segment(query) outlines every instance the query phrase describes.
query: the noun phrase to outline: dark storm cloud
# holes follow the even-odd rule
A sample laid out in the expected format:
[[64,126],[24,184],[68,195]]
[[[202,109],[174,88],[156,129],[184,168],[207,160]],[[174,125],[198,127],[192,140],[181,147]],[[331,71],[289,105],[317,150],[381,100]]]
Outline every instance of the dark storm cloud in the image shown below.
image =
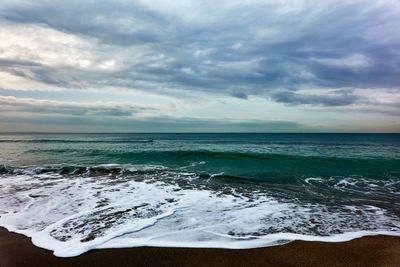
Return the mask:
[[[116,1],[45,1],[44,3],[40,1],[34,4],[21,1],[10,7],[1,10],[0,17],[16,23],[35,24],[43,24],[52,28],[81,35],[92,36],[100,39],[105,42],[118,45],[130,45],[140,43],[157,42],[164,33],[161,31],[156,31],[157,27],[166,23],[159,15],[132,2]],[[113,22],[121,18],[134,18],[136,19],[138,24],[145,24],[153,30],[150,32],[146,29],[140,30],[133,33],[115,28]]]
[[[141,2],[119,1],[83,1],[77,2],[49,1],[32,4],[17,2],[0,7],[0,17],[8,23],[41,25],[85,38],[93,38],[102,45],[108,47],[108,56],[122,49],[137,49],[139,54],[145,46],[146,54],[138,63],[128,57],[121,61],[123,68],[108,72],[86,68],[58,68],[21,59],[15,61],[0,59],[0,66],[3,70],[48,84],[68,88],[91,86],[118,86],[166,94],[172,89],[218,93],[246,99],[251,95],[266,96],[283,103],[331,106],[343,106],[357,103],[359,97],[352,94],[328,95],[328,90],[344,88],[398,88],[400,84],[400,37],[396,31],[400,26],[399,5],[394,1],[379,1],[373,2],[360,0],[356,1],[303,1],[300,7],[292,9],[292,5],[270,1],[248,2],[237,2],[229,8],[216,4],[201,10],[194,6],[186,6],[174,14],[164,2],[165,8],[156,6],[159,2],[149,5]],[[327,88],[327,94],[302,94],[292,88]]]
[[15,60],[0,59],[0,67],[5,67],[9,68],[16,67],[29,67],[40,66],[40,64],[31,61]]
[[128,117],[137,114],[144,110],[150,110],[146,108],[134,106],[122,106],[114,104],[113,105],[101,103],[92,104],[82,103],[73,103],[53,101],[48,101],[31,99],[27,99],[11,97],[6,97],[0,96],[0,113],[26,113],[40,115],[50,114],[55,115],[86,116],[99,116],[122,117]]
[[344,106],[354,104],[361,101],[360,97],[350,93],[346,92],[336,92],[335,94],[317,95],[308,95],[300,94],[288,91],[283,92],[279,92],[272,95],[273,99],[278,102],[290,104],[306,104],[310,105],[333,106]]
[[248,99],[248,97],[245,93],[241,92],[233,92],[232,95],[233,96],[240,99]]

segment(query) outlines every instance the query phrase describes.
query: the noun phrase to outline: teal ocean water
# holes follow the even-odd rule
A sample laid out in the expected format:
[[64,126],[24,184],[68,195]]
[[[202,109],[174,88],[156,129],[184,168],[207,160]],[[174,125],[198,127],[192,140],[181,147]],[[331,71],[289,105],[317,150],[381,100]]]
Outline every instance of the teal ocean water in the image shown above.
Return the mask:
[[74,256],[95,248],[146,246],[209,247],[244,248],[275,245],[297,240],[342,241],[365,235],[381,234],[400,235],[400,134],[13,134],[1,134],[0,139],[0,225],[31,237],[35,245],[55,251],[57,256]]

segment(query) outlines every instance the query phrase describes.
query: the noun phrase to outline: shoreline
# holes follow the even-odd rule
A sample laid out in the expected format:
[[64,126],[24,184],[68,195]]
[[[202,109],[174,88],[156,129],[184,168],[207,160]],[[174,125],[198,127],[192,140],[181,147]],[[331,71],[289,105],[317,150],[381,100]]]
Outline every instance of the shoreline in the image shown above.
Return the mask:
[[53,255],[51,251],[35,247],[29,238],[23,235],[9,232],[6,228],[0,227],[0,267],[37,266],[400,266],[400,237],[379,235],[375,236],[368,236],[345,242],[330,243],[326,242],[294,241],[284,245],[263,248],[234,250],[228,249],[186,248],[144,247],[108,249],[93,250],[76,257],[68,258],[60,258]]

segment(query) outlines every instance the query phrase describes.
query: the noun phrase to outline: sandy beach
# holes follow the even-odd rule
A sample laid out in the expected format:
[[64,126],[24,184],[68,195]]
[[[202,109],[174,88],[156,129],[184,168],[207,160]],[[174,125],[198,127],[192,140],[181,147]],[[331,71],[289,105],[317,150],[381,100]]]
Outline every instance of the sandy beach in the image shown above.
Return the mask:
[[165,248],[152,247],[94,250],[74,258],[57,258],[51,252],[34,246],[28,238],[22,235],[8,232],[5,228],[0,228],[0,267],[33,266],[400,266],[400,237],[384,236],[373,236],[356,239],[348,242],[334,243],[313,242],[295,241],[285,245],[255,249],[236,250],[218,249]]

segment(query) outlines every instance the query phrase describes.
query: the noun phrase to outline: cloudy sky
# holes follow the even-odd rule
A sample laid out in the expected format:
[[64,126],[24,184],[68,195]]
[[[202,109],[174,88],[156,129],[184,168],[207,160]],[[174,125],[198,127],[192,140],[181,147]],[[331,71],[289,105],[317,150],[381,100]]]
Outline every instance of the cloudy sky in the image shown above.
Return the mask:
[[37,0],[33,1],[1,0],[0,5],[0,131],[133,132],[369,132],[400,132],[400,2],[396,0],[242,0],[191,0],[81,1]]

